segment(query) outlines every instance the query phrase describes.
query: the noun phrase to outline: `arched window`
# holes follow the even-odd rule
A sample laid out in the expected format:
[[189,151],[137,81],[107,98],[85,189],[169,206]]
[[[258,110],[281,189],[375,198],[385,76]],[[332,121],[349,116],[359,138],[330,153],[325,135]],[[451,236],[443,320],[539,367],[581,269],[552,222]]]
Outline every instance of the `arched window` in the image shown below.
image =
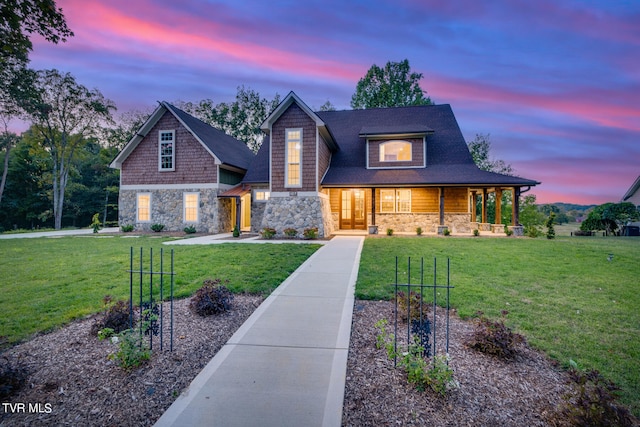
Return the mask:
[[380,144],[380,162],[405,161],[412,161],[412,145],[409,141],[394,140]]

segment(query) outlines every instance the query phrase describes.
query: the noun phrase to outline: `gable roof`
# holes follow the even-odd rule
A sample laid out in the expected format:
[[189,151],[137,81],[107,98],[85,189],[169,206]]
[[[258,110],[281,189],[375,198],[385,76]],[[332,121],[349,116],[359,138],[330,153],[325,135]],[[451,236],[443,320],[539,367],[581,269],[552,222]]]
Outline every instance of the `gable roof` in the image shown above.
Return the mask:
[[640,176],[638,176],[638,177],[624,195],[622,199],[622,203],[628,200],[632,197],[633,197],[636,192],[640,189]]
[[253,183],[267,183],[269,180],[269,167],[270,145],[270,136],[266,136],[263,140],[262,144],[257,154],[254,158],[242,181],[244,183],[250,184]]
[[156,109],[133,137],[111,163],[109,167],[120,168],[122,164],[138,145],[147,135],[164,114],[168,112],[174,116],[214,158],[223,164],[246,170],[255,156],[251,150],[241,141],[228,135],[224,132],[211,126],[168,103],[163,101]]

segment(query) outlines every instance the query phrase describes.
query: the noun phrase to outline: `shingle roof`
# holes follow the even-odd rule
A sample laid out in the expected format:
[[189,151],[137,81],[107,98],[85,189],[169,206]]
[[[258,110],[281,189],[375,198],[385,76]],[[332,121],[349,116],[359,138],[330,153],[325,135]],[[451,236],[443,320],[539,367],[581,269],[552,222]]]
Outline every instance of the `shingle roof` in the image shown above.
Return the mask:
[[[324,111],[315,113],[324,123],[333,136],[339,148],[333,152],[330,167],[321,184],[327,186],[371,186],[426,185],[440,186],[455,185],[470,185],[533,186],[539,182],[523,178],[504,175],[480,170],[475,164],[450,106],[444,105],[436,105],[341,111]],[[366,169],[366,135],[395,134],[421,133],[426,134],[427,148],[427,166],[423,168],[397,169]],[[269,141],[266,137],[263,145],[251,165],[243,181],[247,183],[266,183],[269,179]]]
[[247,170],[255,156],[245,143],[230,136],[224,132],[192,116],[169,103],[163,102],[162,104],[184,123],[187,128],[223,163]]

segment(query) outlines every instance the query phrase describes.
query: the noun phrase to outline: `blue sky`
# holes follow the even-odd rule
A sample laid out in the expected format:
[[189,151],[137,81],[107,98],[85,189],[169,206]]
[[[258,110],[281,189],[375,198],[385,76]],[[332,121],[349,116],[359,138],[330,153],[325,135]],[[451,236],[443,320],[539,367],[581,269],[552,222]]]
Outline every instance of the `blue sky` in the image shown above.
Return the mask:
[[209,97],[216,102],[233,101],[238,86],[244,85],[269,98],[295,91],[309,106],[318,108],[328,100],[339,109],[348,109],[357,82],[372,65],[408,59],[413,70],[424,75],[421,85],[434,102],[451,104],[467,142],[478,133],[490,134],[494,156],[511,164],[518,175],[543,182],[533,190],[541,203],[561,201],[586,204],[618,201],[640,173],[640,24],[640,1],[549,1],[497,0],[483,3],[473,0],[314,1],[243,1],[57,0],[76,36],[64,44],[54,45],[35,40],[31,66],[38,69],[53,68],[73,74],[82,85],[98,89],[117,104],[119,112],[154,107],[157,101],[198,101]]

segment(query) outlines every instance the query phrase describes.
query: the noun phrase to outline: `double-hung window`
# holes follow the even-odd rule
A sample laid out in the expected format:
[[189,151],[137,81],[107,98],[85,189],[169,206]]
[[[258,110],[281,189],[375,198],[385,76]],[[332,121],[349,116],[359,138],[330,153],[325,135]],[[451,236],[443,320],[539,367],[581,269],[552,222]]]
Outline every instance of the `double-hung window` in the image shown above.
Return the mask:
[[411,213],[411,189],[380,189],[380,213]]
[[194,223],[199,221],[199,193],[183,193],[184,218],[184,222]]
[[159,166],[159,171],[175,171],[175,130],[161,130],[159,133],[158,158]]
[[285,170],[285,187],[299,187],[302,185],[301,178],[301,167],[302,135],[302,128],[296,129],[286,129],[285,159],[286,163]]
[[137,196],[137,222],[147,222],[151,221],[150,213],[151,209],[151,193],[139,193]]

